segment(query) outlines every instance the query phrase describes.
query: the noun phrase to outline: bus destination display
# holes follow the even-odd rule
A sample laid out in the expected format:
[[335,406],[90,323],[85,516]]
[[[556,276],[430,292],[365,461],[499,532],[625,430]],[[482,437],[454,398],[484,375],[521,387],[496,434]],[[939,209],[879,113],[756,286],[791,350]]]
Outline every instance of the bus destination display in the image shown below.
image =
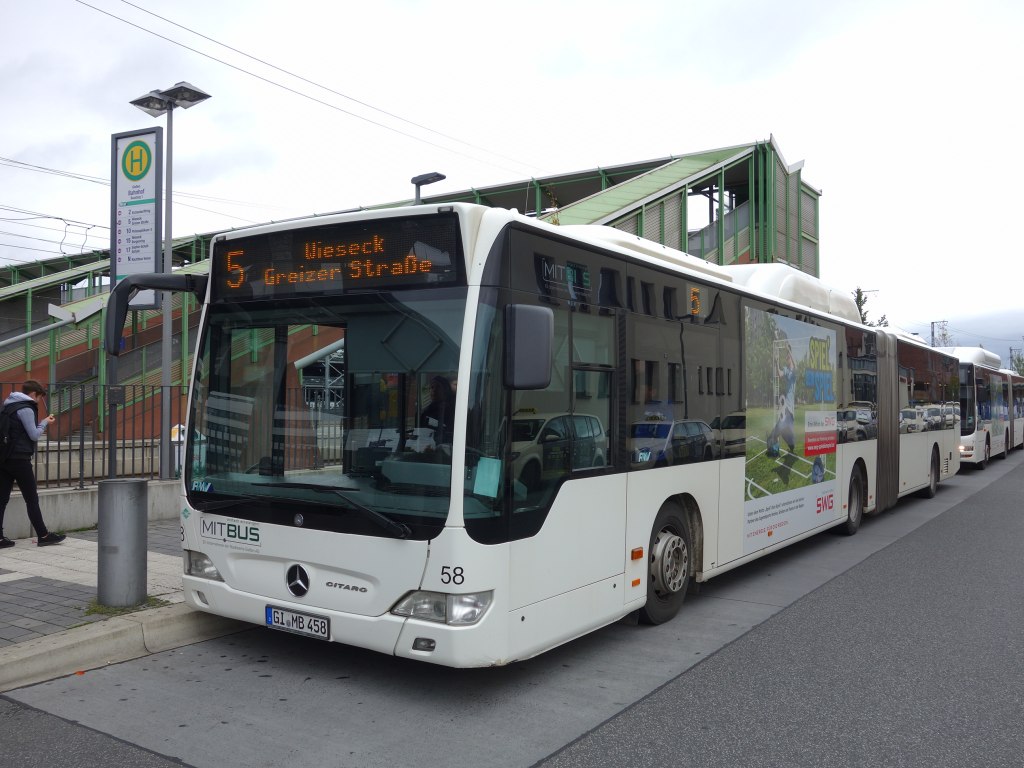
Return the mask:
[[213,296],[223,298],[262,298],[437,286],[459,283],[461,251],[458,217],[454,214],[439,214],[297,229],[217,242],[214,248],[213,266]]

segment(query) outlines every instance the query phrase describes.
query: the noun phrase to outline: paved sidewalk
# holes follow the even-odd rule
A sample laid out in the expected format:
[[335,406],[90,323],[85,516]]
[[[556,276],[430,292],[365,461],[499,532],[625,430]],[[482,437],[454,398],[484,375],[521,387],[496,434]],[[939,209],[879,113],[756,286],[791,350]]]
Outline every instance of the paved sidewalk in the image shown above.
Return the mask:
[[162,606],[119,615],[97,611],[98,531],[72,532],[60,546],[38,547],[34,538],[17,540],[15,547],[0,550],[0,691],[86,669],[205,639],[239,629],[243,626],[189,609],[183,602],[180,522],[175,520],[150,523],[147,534],[147,594]]
[[[71,533],[62,545],[38,548],[35,538],[16,540],[16,547],[0,550],[0,648],[32,640],[67,629],[107,618],[103,613],[88,613],[97,596],[98,548],[98,531]],[[182,565],[178,521],[164,521],[151,524],[148,531],[147,595],[169,603],[183,602],[181,579]]]

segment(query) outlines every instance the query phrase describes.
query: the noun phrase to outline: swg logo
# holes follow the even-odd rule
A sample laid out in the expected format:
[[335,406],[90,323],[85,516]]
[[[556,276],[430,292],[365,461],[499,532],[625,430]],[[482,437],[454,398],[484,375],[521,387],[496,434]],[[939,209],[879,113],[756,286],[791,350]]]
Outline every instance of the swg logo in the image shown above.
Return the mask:
[[834,497],[833,493],[829,493],[816,499],[816,514],[820,514],[824,512],[831,512],[834,507]]

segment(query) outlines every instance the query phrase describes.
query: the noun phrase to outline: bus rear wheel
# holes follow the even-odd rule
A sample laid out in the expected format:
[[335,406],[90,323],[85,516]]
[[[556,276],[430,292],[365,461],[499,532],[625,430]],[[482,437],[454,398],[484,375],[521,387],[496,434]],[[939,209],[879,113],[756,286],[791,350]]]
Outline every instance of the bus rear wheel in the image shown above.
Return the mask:
[[671,620],[678,612],[684,600],[691,578],[692,538],[683,510],[675,502],[666,502],[659,511],[652,528],[648,552],[648,572],[647,603],[640,610],[640,620],[647,624],[657,625]]
[[863,519],[864,509],[864,489],[862,472],[860,466],[855,466],[850,479],[848,499],[848,519],[834,529],[842,535],[853,535],[858,531]]
[[939,463],[938,448],[933,448],[930,465],[929,476],[929,481],[927,486],[919,494],[925,498],[932,498],[936,495],[939,481]]

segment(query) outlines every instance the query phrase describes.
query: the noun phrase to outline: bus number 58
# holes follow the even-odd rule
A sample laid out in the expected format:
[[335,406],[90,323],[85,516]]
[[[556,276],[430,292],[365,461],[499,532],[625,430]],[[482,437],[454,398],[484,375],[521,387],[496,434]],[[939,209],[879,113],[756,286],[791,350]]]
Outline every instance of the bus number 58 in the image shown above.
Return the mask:
[[462,567],[443,566],[441,569],[441,580],[443,584],[453,584],[460,585],[464,583],[464,572]]

